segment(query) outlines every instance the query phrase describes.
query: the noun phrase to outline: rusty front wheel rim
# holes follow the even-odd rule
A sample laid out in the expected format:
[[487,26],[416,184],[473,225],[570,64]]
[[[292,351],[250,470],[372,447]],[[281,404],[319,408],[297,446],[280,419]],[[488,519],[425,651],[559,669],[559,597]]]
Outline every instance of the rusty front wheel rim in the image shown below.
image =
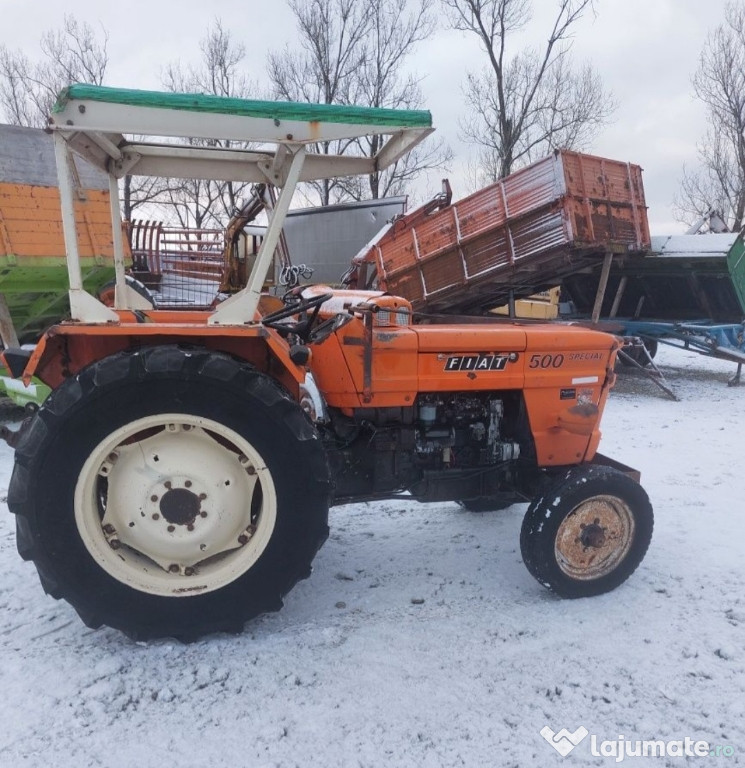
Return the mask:
[[634,538],[635,524],[633,513],[625,501],[616,496],[598,495],[582,501],[563,520],[557,532],[555,542],[555,557],[560,570],[572,579],[586,581],[602,578],[613,572],[628,555]]

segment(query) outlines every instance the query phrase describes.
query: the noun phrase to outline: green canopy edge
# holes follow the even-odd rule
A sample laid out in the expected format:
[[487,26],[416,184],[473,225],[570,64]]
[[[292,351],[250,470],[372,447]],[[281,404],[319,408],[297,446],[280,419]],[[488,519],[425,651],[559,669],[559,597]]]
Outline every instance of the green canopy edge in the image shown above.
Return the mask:
[[133,106],[271,119],[313,122],[325,122],[401,128],[429,128],[432,124],[431,112],[423,110],[399,110],[368,107],[251,100],[200,94],[186,94],[126,89],[80,84],[74,84],[62,90],[53,109],[53,113],[61,112],[70,101],[94,101]]

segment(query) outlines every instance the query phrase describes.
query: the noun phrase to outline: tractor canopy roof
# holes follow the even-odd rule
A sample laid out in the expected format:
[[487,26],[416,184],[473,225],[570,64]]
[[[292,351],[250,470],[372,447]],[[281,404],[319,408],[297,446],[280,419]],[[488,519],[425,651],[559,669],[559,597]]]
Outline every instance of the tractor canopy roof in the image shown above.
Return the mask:
[[[75,84],[61,91],[49,119],[49,129],[64,135],[72,149],[116,176],[133,175],[272,182],[282,186],[284,161],[302,145],[308,150],[300,181],[373,173],[393,164],[433,130],[431,113],[421,110],[400,110],[354,106],[262,101],[196,94],[158,92]],[[329,154],[328,142],[339,140],[351,141],[374,135],[384,137],[375,156]],[[187,143],[173,143],[186,138]]]

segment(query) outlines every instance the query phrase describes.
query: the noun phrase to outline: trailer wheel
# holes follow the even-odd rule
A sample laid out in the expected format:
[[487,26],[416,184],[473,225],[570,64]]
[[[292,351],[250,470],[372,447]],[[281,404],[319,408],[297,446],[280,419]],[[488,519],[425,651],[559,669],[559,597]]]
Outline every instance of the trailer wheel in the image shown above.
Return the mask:
[[240,632],[246,620],[282,606],[282,597],[311,570],[311,561],[326,537],[330,484],[328,465],[317,432],[299,406],[269,377],[223,354],[164,345],[140,351],[118,353],[89,366],[54,391],[34,419],[17,450],[8,503],[17,520],[17,544],[22,557],[34,561],[46,592],[71,603],[88,627],[111,626],[138,640],[172,636],[187,642],[216,631]]
[[520,540],[522,556],[528,570],[543,585],[561,597],[576,598],[601,594],[616,588],[634,572],[648,550],[653,528],[653,511],[647,495],[641,486],[620,471],[604,466],[580,466],[569,470],[529,507],[523,522]]
[[[645,367],[649,366],[651,361],[655,358],[658,350],[658,343],[656,339],[649,338],[645,338],[643,342],[646,352],[639,347],[634,347],[624,350],[625,354],[640,366]],[[623,367],[633,367],[633,364],[619,354],[618,359]]]

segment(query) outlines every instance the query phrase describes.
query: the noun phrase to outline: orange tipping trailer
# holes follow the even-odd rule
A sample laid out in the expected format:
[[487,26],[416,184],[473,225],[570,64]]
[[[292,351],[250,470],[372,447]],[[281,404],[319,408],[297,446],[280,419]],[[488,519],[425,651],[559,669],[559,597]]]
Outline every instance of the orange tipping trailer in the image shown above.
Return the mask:
[[650,235],[640,166],[567,150],[557,150],[551,155],[453,204],[446,194],[440,206],[427,205],[393,222],[372,245],[355,258],[357,286],[370,285],[375,278],[380,289],[408,298],[416,312],[474,312],[506,303],[511,298],[525,297],[559,284],[563,277],[600,263],[606,253],[640,252],[650,249]]
[[[379,290],[335,290],[323,285],[293,289],[280,299],[261,293],[295,186],[301,181],[372,173],[395,162],[432,131],[429,112],[273,102],[74,86],[63,92],[50,122],[60,173],[60,194],[69,269],[71,320],[48,329],[34,351],[8,348],[2,356],[15,377],[39,376],[53,391],[19,436],[7,505],[16,516],[19,553],[34,562],[47,592],[70,602],[89,627],[108,625],[140,640],[169,636],[188,641],[215,631],[239,632],[250,618],[281,607],[284,595],[311,572],[313,557],[327,536],[329,505],[393,498],[414,502],[451,502],[476,513],[496,510],[529,499],[519,538],[524,565],[541,585],[566,598],[597,596],[622,584],[641,563],[652,537],[653,510],[636,472],[599,454],[601,416],[614,380],[613,368],[620,340],[586,328],[504,321],[415,325],[413,301]],[[114,225],[115,307],[104,306],[83,288],[69,166],[70,151],[81,153],[114,177],[126,173],[269,183],[282,188],[245,287],[209,311],[153,310],[125,282],[123,248]],[[382,136],[375,158],[315,154],[317,142]],[[260,150],[229,149],[211,139],[253,141]],[[161,136],[208,138],[200,145],[163,143]],[[517,219],[502,227],[517,244]]]

